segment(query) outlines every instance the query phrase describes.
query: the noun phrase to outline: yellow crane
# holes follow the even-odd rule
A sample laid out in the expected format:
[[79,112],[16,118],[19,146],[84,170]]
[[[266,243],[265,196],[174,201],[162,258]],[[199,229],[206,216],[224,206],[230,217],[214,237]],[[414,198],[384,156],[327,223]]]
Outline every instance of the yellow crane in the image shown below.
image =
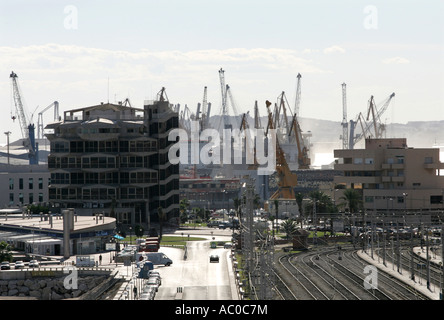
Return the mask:
[[[279,142],[276,136],[276,168],[278,184],[278,188],[275,192],[270,198],[270,200],[280,199],[289,200],[295,200],[295,195],[294,188],[297,184],[297,175],[290,170],[287,162],[285,158],[285,154],[280,146]],[[267,134],[268,136],[268,130],[274,129],[272,113],[271,114],[270,107],[271,103],[267,99],[266,104],[268,112],[268,119]]]

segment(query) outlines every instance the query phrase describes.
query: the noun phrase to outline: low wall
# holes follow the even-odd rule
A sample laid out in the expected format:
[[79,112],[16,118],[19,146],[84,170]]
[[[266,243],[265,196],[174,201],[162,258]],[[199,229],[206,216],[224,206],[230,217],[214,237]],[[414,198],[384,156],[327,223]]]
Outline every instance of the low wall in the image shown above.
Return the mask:
[[73,268],[69,269],[57,268],[44,268],[46,269],[24,270],[2,270],[0,273],[0,297],[32,298],[40,300],[82,299],[82,296],[90,296],[90,291],[96,291],[102,284],[106,284],[113,275],[113,269],[77,268],[77,276],[74,278]]

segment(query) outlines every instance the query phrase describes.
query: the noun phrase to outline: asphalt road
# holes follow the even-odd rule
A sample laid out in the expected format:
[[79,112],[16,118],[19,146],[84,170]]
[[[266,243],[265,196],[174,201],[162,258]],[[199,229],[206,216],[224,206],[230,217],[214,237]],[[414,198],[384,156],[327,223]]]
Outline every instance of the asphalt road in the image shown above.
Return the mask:
[[[232,250],[221,247],[210,249],[211,236],[208,240],[200,241],[192,241],[188,242],[187,254],[185,259],[183,250],[174,248],[162,247],[159,251],[164,253],[173,260],[173,264],[169,267],[161,266],[154,267],[161,275],[162,279],[162,283],[156,295],[155,300],[172,300],[176,299],[191,300],[232,300],[237,298],[234,294],[232,279],[230,254]],[[231,237],[231,233],[227,232],[224,234],[218,233],[216,240],[221,240],[230,241]],[[209,263],[209,256],[216,253],[220,258],[219,263],[213,262]],[[197,235],[197,232],[189,232],[193,235]],[[178,291],[178,287],[183,288]]]

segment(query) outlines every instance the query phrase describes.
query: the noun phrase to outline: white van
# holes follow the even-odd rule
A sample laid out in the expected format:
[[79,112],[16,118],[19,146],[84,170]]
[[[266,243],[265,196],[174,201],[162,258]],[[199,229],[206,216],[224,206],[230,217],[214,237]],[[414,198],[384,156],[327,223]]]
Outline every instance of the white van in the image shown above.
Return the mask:
[[147,252],[146,255],[147,260],[152,262],[155,265],[162,265],[169,266],[174,262],[169,258],[163,253],[161,252]]

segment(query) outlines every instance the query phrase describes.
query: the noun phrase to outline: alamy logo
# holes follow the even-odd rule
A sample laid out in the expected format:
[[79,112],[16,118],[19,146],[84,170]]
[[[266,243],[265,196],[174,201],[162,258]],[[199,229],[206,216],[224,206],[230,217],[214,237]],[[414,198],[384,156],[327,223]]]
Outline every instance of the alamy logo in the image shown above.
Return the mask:
[[364,274],[369,274],[365,277],[364,282],[364,288],[367,290],[373,289],[377,289],[378,285],[378,271],[376,267],[372,265],[367,265],[364,269]]
[[77,289],[78,287],[78,272],[76,267],[72,266],[68,266],[63,269],[63,273],[65,274],[68,273],[68,275],[64,278],[63,285],[64,283],[64,288],[68,290],[73,289]]
[[[197,164],[201,163],[205,165],[214,164],[246,164],[250,165],[257,164],[258,175],[270,175],[275,171],[276,161],[276,129],[270,129],[266,134],[264,129],[248,129],[244,130],[234,129],[223,129],[223,137],[222,141],[218,130],[212,129],[199,130],[199,121],[191,121],[190,137],[186,130],[178,128],[171,130],[168,136],[168,141],[177,141],[169,150],[168,155],[169,162],[173,164]],[[201,146],[204,141],[205,145]]]

